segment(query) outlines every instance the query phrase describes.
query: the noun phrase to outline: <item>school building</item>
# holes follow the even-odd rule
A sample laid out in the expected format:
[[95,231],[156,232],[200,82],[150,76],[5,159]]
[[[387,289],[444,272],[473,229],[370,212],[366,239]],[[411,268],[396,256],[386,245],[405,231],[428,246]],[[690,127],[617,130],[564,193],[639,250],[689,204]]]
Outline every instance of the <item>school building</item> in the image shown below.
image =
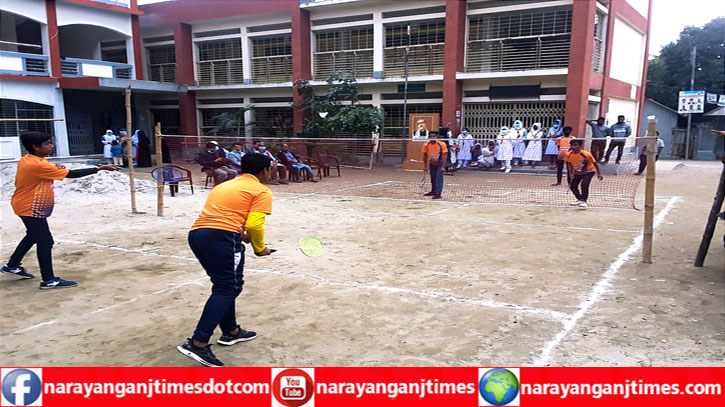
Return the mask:
[[322,94],[326,89],[326,79],[333,73],[354,77],[359,84],[362,102],[380,107],[384,113],[383,137],[403,137],[407,132],[403,115],[405,53],[408,46],[408,113],[439,113],[441,125],[449,124],[454,133],[467,126],[476,137],[490,137],[519,118],[528,128],[536,121],[547,127],[560,117],[580,135],[590,130],[583,120],[604,115],[612,124],[621,113],[638,130],[643,102],[652,0],[432,0],[410,1],[372,0],[177,0],[138,7],[135,0],[3,0],[0,4],[0,93],[2,118],[63,118],[55,122],[0,122],[0,158],[17,158],[21,153],[17,135],[26,128],[53,132],[59,156],[97,154],[102,151],[100,139],[105,130],[125,127],[124,88],[132,89],[134,126],[151,134],[155,122],[161,122],[165,134],[206,135],[219,114],[253,106],[245,115],[246,122],[256,124],[239,130],[249,136],[288,136],[301,129],[306,113],[290,106],[301,98],[293,88],[294,80],[308,80]]

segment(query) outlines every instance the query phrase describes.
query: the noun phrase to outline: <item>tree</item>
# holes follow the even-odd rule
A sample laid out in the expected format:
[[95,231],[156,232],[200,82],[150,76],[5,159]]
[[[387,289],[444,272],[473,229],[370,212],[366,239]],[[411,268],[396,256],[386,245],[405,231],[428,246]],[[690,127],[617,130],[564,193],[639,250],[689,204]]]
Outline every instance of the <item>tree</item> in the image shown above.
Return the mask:
[[236,136],[241,136],[241,128],[246,125],[245,122],[245,112],[254,110],[254,106],[252,105],[247,107],[243,107],[234,112],[225,112],[213,117],[212,120],[215,125],[207,134],[214,136],[221,134],[232,134],[236,129]]
[[695,82],[694,90],[705,90],[712,93],[725,93],[725,17],[720,17],[713,20],[701,28],[689,26],[683,29],[677,42],[673,42],[662,48],[660,55],[649,61],[647,80],[646,96],[674,109],[677,109],[677,97],[680,90],[690,90],[691,62],[691,51],[693,46],[697,47]]
[[[310,115],[303,124],[303,130],[297,135],[303,137],[335,137],[341,134],[353,136],[360,135],[368,136],[379,129],[382,123],[382,113],[378,107],[360,104],[358,86],[354,79],[342,77],[337,75],[332,75],[326,80],[330,90],[325,94],[315,94],[312,87],[308,81],[299,81],[295,83],[298,93],[304,97],[302,101],[291,106],[309,111]],[[321,117],[319,113],[328,113],[325,117]]]

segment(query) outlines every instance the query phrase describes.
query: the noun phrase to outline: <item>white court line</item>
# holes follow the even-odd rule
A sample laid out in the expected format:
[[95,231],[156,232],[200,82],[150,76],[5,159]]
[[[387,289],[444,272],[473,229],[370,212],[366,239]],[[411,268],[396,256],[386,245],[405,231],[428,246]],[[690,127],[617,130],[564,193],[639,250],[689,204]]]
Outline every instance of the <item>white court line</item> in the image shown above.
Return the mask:
[[[643,233],[634,238],[630,246],[623,252],[616,259],[609,267],[600,280],[596,283],[588,297],[580,303],[576,312],[565,321],[563,329],[555,335],[553,339],[546,343],[542,349],[540,355],[533,361],[532,366],[545,366],[550,365],[552,352],[556,349],[571,331],[576,327],[578,323],[595,304],[600,301],[602,296],[607,292],[615,276],[624,264],[641,248],[643,240]],[[662,223],[667,215],[674,207],[679,198],[673,197],[668,201],[666,205],[657,215],[654,219],[654,223],[653,227],[656,228]]]
[[430,213],[426,214],[426,216],[435,216],[453,210],[463,208],[469,206],[469,204],[460,204],[462,205],[453,206],[437,211]]
[[391,182],[389,181],[385,181],[381,182],[364,185],[344,188],[332,191],[333,192],[339,192],[352,190],[365,188],[374,186],[385,185]]
[[[82,234],[87,234],[87,231],[82,231],[80,232],[74,232],[63,234],[55,236],[59,238],[72,236]],[[110,226],[98,229],[91,230],[91,232],[99,232],[111,229],[118,229],[120,226],[114,225],[115,226]],[[139,225],[144,224],[148,224],[149,222],[147,219],[146,221],[142,221],[124,225],[124,227],[130,227]],[[0,244],[0,247],[11,246],[15,246],[21,241],[19,240],[9,243]],[[157,217],[157,219],[167,220],[171,218],[160,218]]]
[[[331,286],[340,286],[398,294],[406,294],[420,297],[437,299],[446,302],[454,302],[478,305],[487,308],[508,309],[516,312],[535,315],[547,318],[561,323],[571,316],[562,312],[547,309],[523,306],[490,300],[461,297],[445,293],[432,291],[422,291],[404,288],[385,286],[375,284],[329,280],[319,277],[303,273],[278,271],[258,269],[249,269],[245,268],[245,272],[300,278]],[[62,239],[64,243],[78,244],[108,250],[113,250],[150,256],[161,257],[197,262],[197,259],[185,256],[167,255],[157,253],[80,241]],[[209,278],[205,276],[197,279],[178,283],[164,289],[145,294],[117,303],[94,310],[90,314],[100,313],[110,309],[138,301],[143,298],[173,290],[177,288],[192,284],[201,285],[200,282]],[[52,320],[14,331],[8,335],[26,332],[47,325],[58,323],[58,320]],[[67,317],[62,320],[70,319]]]

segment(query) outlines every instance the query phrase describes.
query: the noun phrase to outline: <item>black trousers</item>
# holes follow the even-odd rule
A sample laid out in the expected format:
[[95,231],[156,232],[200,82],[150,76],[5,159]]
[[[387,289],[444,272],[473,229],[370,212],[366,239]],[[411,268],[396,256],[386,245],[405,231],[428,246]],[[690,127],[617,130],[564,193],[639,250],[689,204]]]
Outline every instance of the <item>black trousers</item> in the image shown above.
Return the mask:
[[612,140],[606,153],[605,160],[605,161],[609,161],[612,151],[616,148],[618,149],[616,161],[618,163],[620,162],[623,152],[625,144],[625,141],[618,141]]
[[241,241],[241,234],[217,229],[201,228],[190,232],[188,238],[190,247],[211,280],[212,284],[211,294],[206,303],[192,338],[200,342],[208,342],[216,327],[220,327],[223,333],[228,333],[237,327],[235,307],[236,298],[242,291],[244,282],[243,278],[244,260],[244,245]]
[[[639,168],[638,173],[642,173],[646,169],[647,163],[647,155],[645,154],[640,154],[639,158],[640,160]],[[660,155],[656,155],[656,160],[658,160],[659,156]]]
[[606,145],[606,139],[593,139],[591,143],[591,153],[597,162],[601,160],[604,154],[605,149]]
[[[559,160],[557,157],[556,161],[557,171],[557,184],[561,184],[563,176],[563,170],[565,165],[565,161],[563,160]],[[567,170],[567,183],[571,185],[571,179],[569,174]]]
[[[595,174],[594,172],[589,172],[582,174],[575,174],[571,181],[570,188],[573,193],[578,200],[585,202],[588,200],[589,192],[589,187],[592,179]],[[581,182],[581,191],[578,189]]]
[[54,278],[52,263],[52,248],[54,241],[48,226],[47,218],[39,218],[22,216],[20,217],[26,228],[26,235],[19,243],[9,260],[7,264],[10,267],[16,267],[20,266],[23,259],[32,246],[37,244],[36,250],[42,278],[43,282]]

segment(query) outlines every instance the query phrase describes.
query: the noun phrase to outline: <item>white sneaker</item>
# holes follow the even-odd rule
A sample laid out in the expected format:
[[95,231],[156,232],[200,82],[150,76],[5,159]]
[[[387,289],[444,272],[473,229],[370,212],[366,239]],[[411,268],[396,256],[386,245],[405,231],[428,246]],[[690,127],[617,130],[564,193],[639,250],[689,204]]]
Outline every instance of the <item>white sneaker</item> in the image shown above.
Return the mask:
[[511,171],[510,167],[509,169],[508,167],[505,171],[505,173],[510,173]]
[[577,205],[581,208],[587,208],[588,206],[589,205],[585,202],[581,202]]
[[505,166],[503,166],[499,169],[502,171],[506,170],[505,169]]
[[578,201],[574,201],[569,204],[572,206],[578,206],[583,202],[576,200]]

